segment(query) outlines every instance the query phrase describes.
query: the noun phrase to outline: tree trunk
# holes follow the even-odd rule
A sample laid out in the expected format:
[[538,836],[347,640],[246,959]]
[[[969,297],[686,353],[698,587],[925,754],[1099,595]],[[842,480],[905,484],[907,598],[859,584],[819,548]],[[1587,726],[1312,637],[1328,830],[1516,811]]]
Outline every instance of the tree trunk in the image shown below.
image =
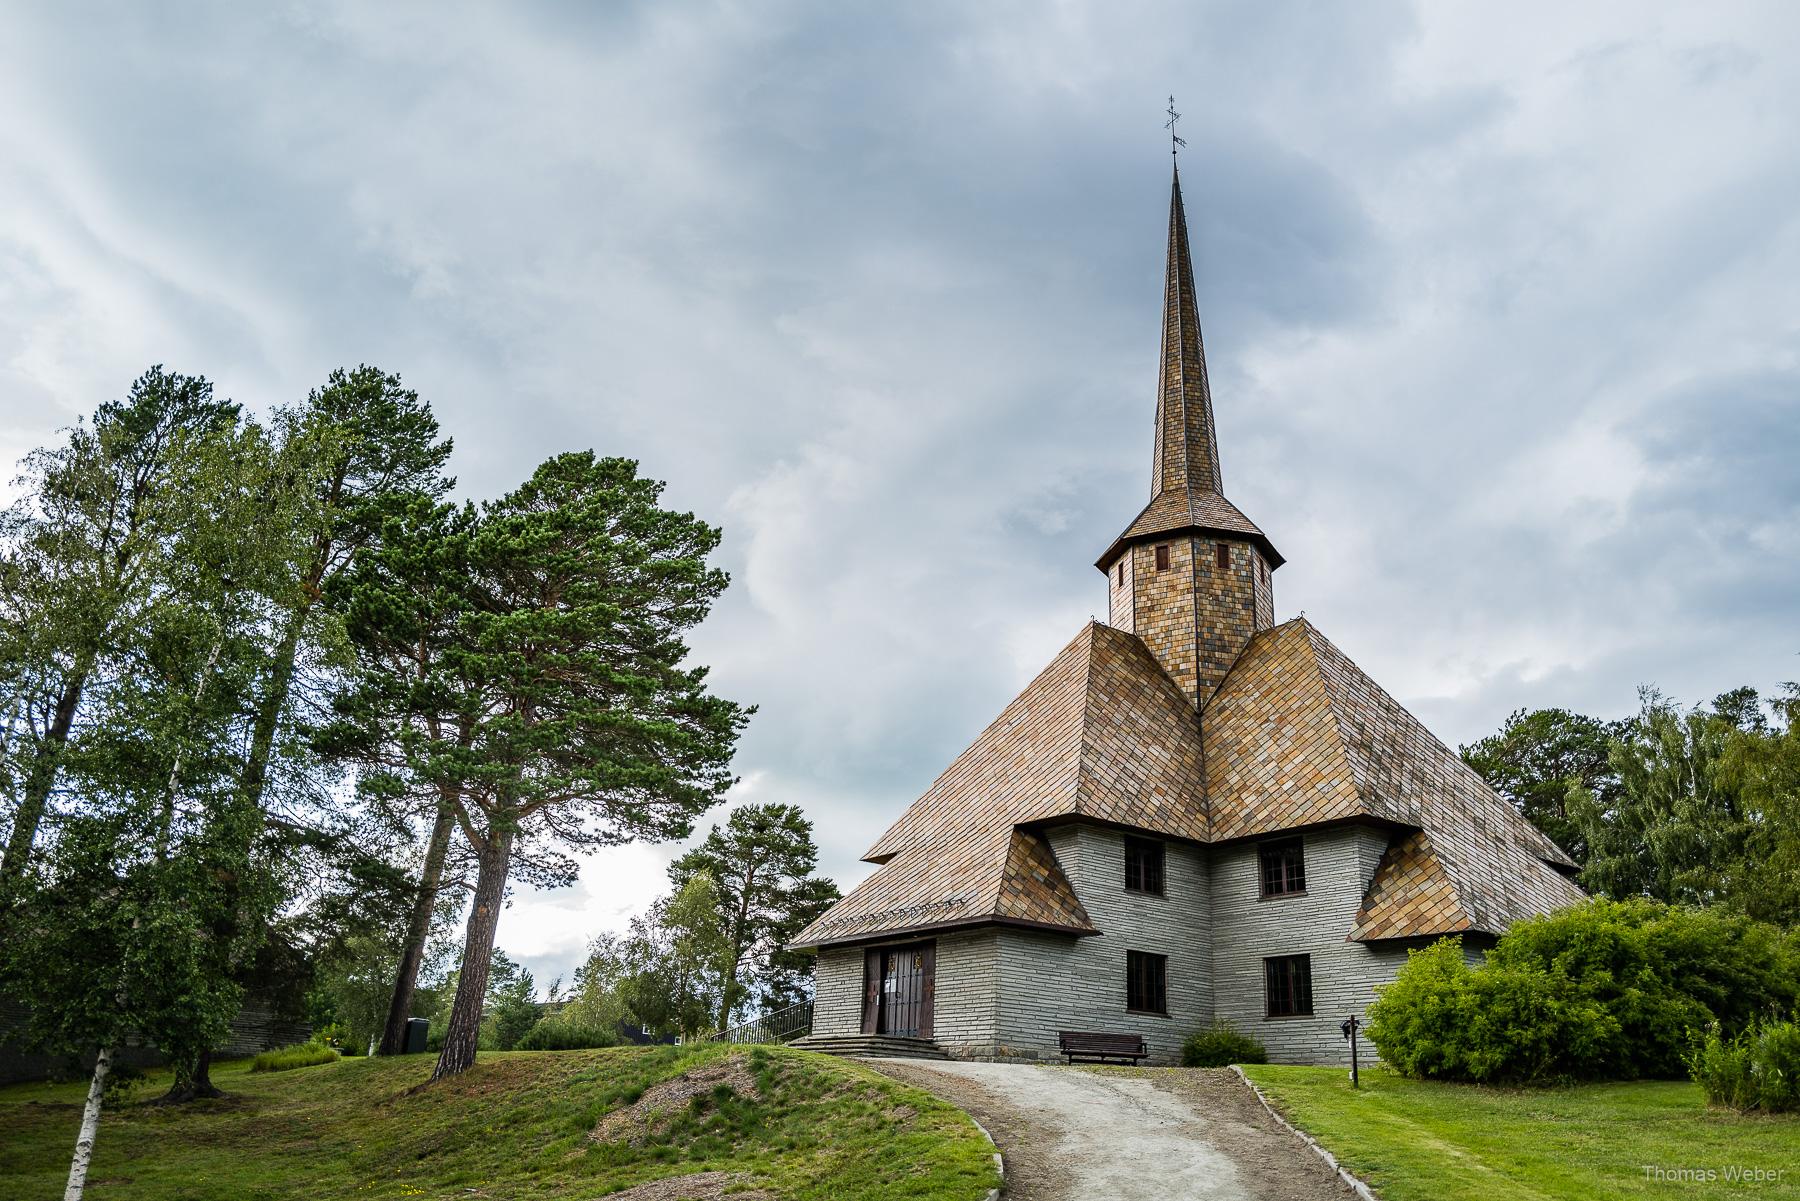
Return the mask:
[[288,625],[273,659],[267,687],[261,699],[252,728],[249,751],[240,780],[240,790],[245,802],[259,808],[275,737],[291,686],[294,673],[299,639],[311,605],[301,605],[290,614]]
[[385,1028],[378,1053],[382,1055],[401,1054],[405,1048],[405,1037],[424,949],[429,935],[443,868],[455,824],[453,799],[447,787],[441,790],[435,821],[422,870],[419,891],[413,908]]
[[[260,701],[252,729],[250,748],[240,779],[240,800],[257,815],[260,829],[261,799],[275,736],[293,679],[299,638],[311,605],[303,605],[292,613],[271,667],[268,685]],[[185,1064],[177,1062],[174,1084],[162,1100],[171,1103],[222,1096],[223,1092],[210,1081],[210,1048]]]
[[59,694],[51,725],[43,742],[37,746],[0,865],[0,880],[14,879],[23,872],[54,785],[59,760],[66,744],[92,662],[90,657],[79,663]]
[[442,1049],[431,1079],[435,1080],[467,1070],[475,1062],[495,932],[503,898],[514,835],[511,829],[494,829],[491,825],[486,844],[481,850],[474,903],[468,922],[458,987]]
[[174,1079],[170,1088],[158,1102],[165,1104],[180,1104],[195,1100],[221,1097],[225,1094],[210,1081],[210,1065],[213,1051],[209,1049],[201,1052],[189,1062],[176,1061]]
[[99,1051],[90,1084],[64,1195],[64,1201],[81,1201],[96,1139],[106,1080],[109,1071],[111,1050],[103,1047]]

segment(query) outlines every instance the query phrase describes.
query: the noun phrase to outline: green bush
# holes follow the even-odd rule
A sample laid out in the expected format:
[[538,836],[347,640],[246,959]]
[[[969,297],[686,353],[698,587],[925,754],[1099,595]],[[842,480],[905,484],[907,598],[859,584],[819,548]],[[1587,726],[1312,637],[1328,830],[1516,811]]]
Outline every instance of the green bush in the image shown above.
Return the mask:
[[1605,1009],[1547,974],[1519,968],[1470,967],[1459,940],[1452,937],[1415,953],[1370,1009],[1367,1035],[1390,1066],[1408,1076],[1482,1082],[1529,1083],[1578,1073],[1568,1061],[1587,1061],[1617,1036],[1617,1022]]
[[334,1048],[315,1042],[311,1042],[264,1052],[256,1056],[251,1067],[252,1072],[282,1071],[334,1062],[340,1058],[339,1052]]
[[1369,1036],[1386,1062],[1410,1076],[1496,1083],[1532,1083],[1560,1079],[1679,1078],[1688,1066],[1688,1053],[1706,1028],[1717,1021],[1728,1035],[1747,1027],[1756,1013],[1793,1007],[1799,986],[1794,939],[1771,926],[1739,917],[1641,902],[1594,901],[1514,925],[1477,968],[1465,961],[1459,941],[1451,938],[1410,955],[1407,963],[1370,1009]]
[[616,1046],[622,1041],[616,1028],[608,1028],[552,1015],[539,1020],[516,1044],[517,1050],[568,1050],[602,1048]]
[[1221,1067],[1233,1064],[1259,1064],[1268,1062],[1266,1048],[1256,1039],[1241,1032],[1225,1020],[1217,1020],[1210,1025],[1188,1036],[1183,1042],[1181,1063],[1185,1067]]
[[1743,1111],[1788,1112],[1800,1109],[1800,1028],[1794,1021],[1755,1023],[1734,1037],[1727,1037],[1716,1023],[1689,1063],[1692,1078],[1700,1084],[1710,1103]]

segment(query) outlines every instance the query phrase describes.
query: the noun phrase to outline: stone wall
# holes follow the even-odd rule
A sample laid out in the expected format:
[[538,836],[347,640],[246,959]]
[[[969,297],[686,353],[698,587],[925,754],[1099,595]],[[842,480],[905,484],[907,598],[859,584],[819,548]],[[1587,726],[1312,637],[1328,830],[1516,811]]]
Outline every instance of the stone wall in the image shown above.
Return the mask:
[[[1217,1014],[1266,1044],[1273,1062],[1347,1064],[1349,1052],[1338,1025],[1354,1012],[1361,1017],[1375,995],[1375,985],[1389,982],[1405,959],[1404,947],[1381,948],[1345,940],[1389,836],[1373,827],[1349,826],[1303,834],[1307,891],[1295,896],[1261,898],[1258,844],[1253,842],[1213,848],[1211,901],[1215,926],[1213,953]],[[1271,1018],[1266,1013],[1264,957],[1309,954],[1314,1012],[1309,1016]]]
[[817,955],[814,968],[814,1007],[812,1032],[816,1034],[853,1034],[859,1032],[863,978],[864,949],[859,946],[822,948]]
[[[1048,831],[1060,865],[1101,934],[1078,938],[1054,933],[1002,928],[999,932],[999,1058],[1058,1060],[1057,1035],[1062,1029],[1142,1034],[1152,1053],[1151,1062],[1176,1062],[1182,1039],[1211,1017],[1212,997],[1208,910],[1209,884],[1205,851],[1186,844],[1165,842],[1165,888],[1162,897],[1124,889],[1124,840],[1119,831],[1074,823]],[[1167,955],[1167,1016],[1127,1010],[1126,953],[1129,949]]]
[[1109,569],[1109,615],[1108,624],[1117,629],[1130,633],[1136,632],[1133,596],[1136,583],[1135,577],[1136,557],[1130,553],[1124,553]]
[[[235,1017],[223,1043],[213,1052],[216,1060],[251,1056],[276,1047],[305,1042],[312,1034],[308,1023],[282,1016],[266,1003],[250,998]],[[42,1054],[29,1048],[24,1040],[29,1016],[24,1006],[12,1001],[0,1001],[0,1085],[67,1075],[72,1065],[63,1057]],[[166,1061],[158,1048],[131,1034],[116,1051],[114,1062],[141,1068],[160,1066]],[[80,1072],[91,1072],[95,1056],[90,1052],[81,1063]]]
[[[1165,842],[1165,891],[1162,897],[1124,890],[1124,835],[1110,829],[1074,822],[1047,831],[1052,850],[1101,934],[1083,937],[1001,926],[938,935],[934,1038],[958,1058],[1060,1061],[1056,1034],[1063,1029],[1142,1034],[1156,1064],[1177,1062],[1182,1039],[1218,1015],[1264,1043],[1275,1063],[1348,1064],[1348,1049],[1338,1025],[1354,1011],[1359,1017],[1405,961],[1408,945],[1349,943],[1347,933],[1390,836],[1372,826],[1349,826],[1303,833],[1307,890],[1301,895],[1262,899],[1257,842],[1207,848]],[[860,1029],[863,946],[822,950],[816,965],[815,1033],[854,1033]],[[1263,959],[1293,953],[1310,956],[1313,1008],[1311,1016],[1267,1017]],[[1168,1016],[1130,1012],[1126,1005],[1126,953],[1129,949],[1167,955]],[[1479,962],[1491,938],[1465,939],[1470,962]],[[1374,1062],[1374,1048],[1364,1045],[1365,1064]]]
[[[997,934],[991,927],[972,930],[947,932],[936,937],[933,1038],[951,1054],[964,1058],[992,1058],[995,1052],[995,999],[998,987]],[[918,934],[871,944],[822,949],[816,961],[813,1034],[852,1034],[860,1032],[864,957],[868,947],[908,944],[926,940]]]

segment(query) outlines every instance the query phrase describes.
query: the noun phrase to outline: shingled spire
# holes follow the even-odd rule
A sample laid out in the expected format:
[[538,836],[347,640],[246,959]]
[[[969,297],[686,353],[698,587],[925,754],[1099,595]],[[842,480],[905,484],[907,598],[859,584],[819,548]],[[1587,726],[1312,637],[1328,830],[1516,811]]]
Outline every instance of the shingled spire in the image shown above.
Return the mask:
[[1209,388],[1178,168],[1172,181],[1152,498],[1170,489],[1193,489],[1219,494],[1223,493],[1211,397]]
[[1223,495],[1218,446],[1178,169],[1172,181],[1165,279],[1165,292],[1151,500],[1095,564],[1109,576],[1109,625],[1138,635],[1199,709],[1203,707],[1254,632],[1273,625],[1272,571],[1284,561],[1267,537]]

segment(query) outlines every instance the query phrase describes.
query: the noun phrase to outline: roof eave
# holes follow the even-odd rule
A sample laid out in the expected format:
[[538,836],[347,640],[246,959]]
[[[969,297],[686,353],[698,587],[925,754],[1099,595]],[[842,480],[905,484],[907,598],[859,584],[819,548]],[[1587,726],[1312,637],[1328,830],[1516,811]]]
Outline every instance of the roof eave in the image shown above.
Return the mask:
[[1286,561],[1265,535],[1248,533],[1219,526],[1196,523],[1185,523],[1163,529],[1119,536],[1095,562],[1096,569],[1104,573],[1110,570],[1113,564],[1125,550],[1132,545],[1166,540],[1174,536],[1190,533],[1213,534],[1251,543],[1257,547],[1268,561],[1271,570],[1278,568]]
[[858,933],[820,940],[799,940],[785,945],[783,949],[791,951],[803,951],[889,941],[924,933],[935,933],[988,926],[1000,926],[1065,934],[1075,937],[1083,937],[1101,934],[1099,927],[1047,923],[996,915],[986,915]]

